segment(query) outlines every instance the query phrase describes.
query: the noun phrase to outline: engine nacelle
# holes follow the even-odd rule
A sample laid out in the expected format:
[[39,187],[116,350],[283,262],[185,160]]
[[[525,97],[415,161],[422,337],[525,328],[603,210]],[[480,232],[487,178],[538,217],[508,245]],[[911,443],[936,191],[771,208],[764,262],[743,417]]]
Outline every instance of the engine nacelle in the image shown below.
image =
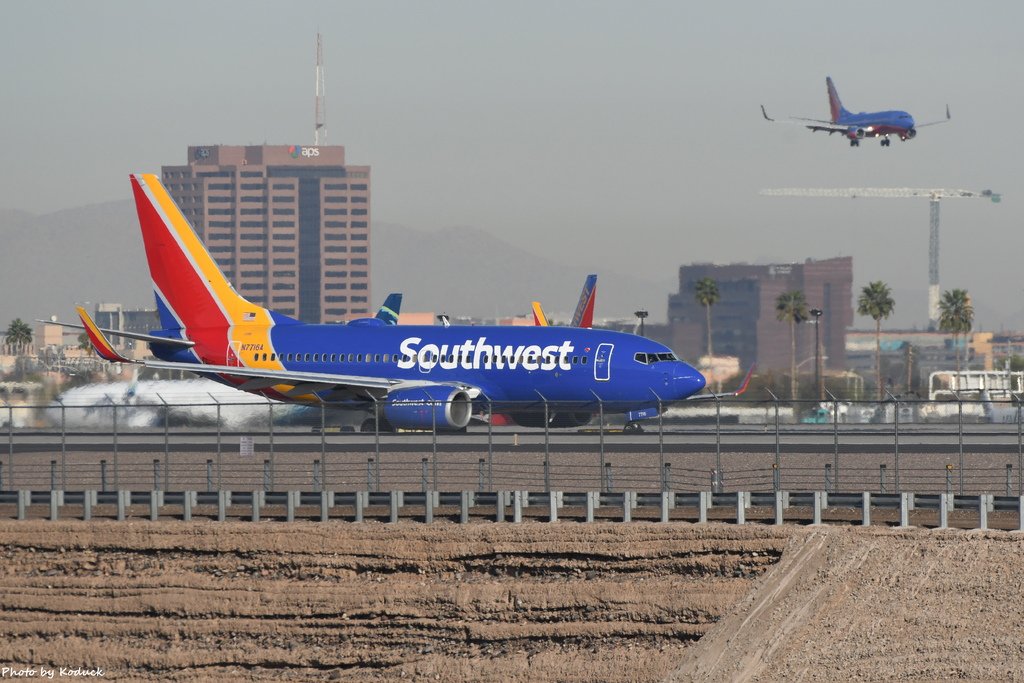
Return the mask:
[[912,128],[910,128],[905,132],[906,139],[913,139],[916,135],[917,134],[916,129]]
[[865,131],[863,128],[859,128],[855,130],[854,134],[857,139],[863,139],[865,136]]
[[418,429],[459,430],[468,426],[472,413],[472,400],[465,390],[443,385],[430,385],[421,387],[398,390],[390,393],[383,403],[383,414],[388,423],[396,429]]
[[[567,428],[580,427],[589,423],[593,417],[592,413],[586,412],[562,412],[550,412],[548,427],[553,428]],[[545,425],[545,416],[543,411],[537,412],[527,412],[511,413],[510,416],[514,422],[520,426],[543,429]]]

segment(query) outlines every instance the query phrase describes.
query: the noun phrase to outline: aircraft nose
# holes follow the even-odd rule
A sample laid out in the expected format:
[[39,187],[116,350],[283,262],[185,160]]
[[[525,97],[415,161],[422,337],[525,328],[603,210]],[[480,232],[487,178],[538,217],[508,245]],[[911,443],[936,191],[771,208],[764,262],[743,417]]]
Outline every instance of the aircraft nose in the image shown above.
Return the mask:
[[675,393],[679,399],[688,397],[701,391],[706,386],[706,381],[704,377],[699,371],[685,363],[678,363],[673,372],[673,381]]

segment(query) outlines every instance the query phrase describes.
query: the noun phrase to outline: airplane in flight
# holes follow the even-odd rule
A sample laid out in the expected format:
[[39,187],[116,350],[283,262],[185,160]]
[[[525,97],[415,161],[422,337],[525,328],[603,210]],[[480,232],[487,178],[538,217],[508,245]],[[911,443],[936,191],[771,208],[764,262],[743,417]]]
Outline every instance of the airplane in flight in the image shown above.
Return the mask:
[[116,334],[147,342],[156,360],[130,361],[115,350],[88,314],[79,307],[81,321],[100,357],[113,362],[136,362],[155,369],[184,370],[280,401],[332,406],[366,412],[365,428],[462,430],[476,412],[503,412],[524,427],[575,427],[588,423],[595,414],[625,414],[629,426],[639,429],[639,420],[653,418],[671,402],[713,396],[699,393],[706,386],[704,377],[665,346],[645,338],[619,332],[567,327],[437,326],[396,326],[376,318],[357,319],[344,324],[309,324],[248,302],[234,290],[156,175],[138,174],[130,177],[162,328],[146,334],[121,332]]
[[806,121],[814,125],[801,124],[814,132],[823,131],[832,134],[839,133],[845,136],[852,147],[859,146],[861,140],[867,137],[881,138],[880,144],[887,147],[891,145],[890,136],[894,135],[905,141],[916,137],[918,128],[945,123],[951,119],[948,104],[945,119],[920,124],[916,124],[913,117],[906,111],[894,110],[871,112],[852,113],[843,107],[836,88],[830,76],[826,80],[831,116],[830,120],[796,117],[789,121],[777,121],[768,115],[763,104],[761,106],[763,117],[770,122],[795,123]]
[[[574,327],[591,328],[593,324],[593,316],[596,297],[596,288],[597,274],[589,274],[586,279],[581,292],[580,298],[569,326]],[[550,320],[544,312],[540,302],[534,301],[532,305],[535,326],[550,326]]]

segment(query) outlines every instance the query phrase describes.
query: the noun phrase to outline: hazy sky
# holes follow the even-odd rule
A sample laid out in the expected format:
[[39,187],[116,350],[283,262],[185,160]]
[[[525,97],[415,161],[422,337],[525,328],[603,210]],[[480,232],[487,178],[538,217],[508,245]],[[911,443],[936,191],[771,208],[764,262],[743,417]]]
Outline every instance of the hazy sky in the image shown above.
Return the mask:
[[[801,200],[758,197],[758,188],[788,186],[900,186],[992,189],[1005,193],[1003,204],[951,200],[942,206],[942,286],[970,289],[983,326],[1024,328],[1021,152],[1024,103],[1024,3],[904,2],[814,3],[552,2],[32,2],[6,3],[0,34],[0,147],[0,207],[43,213],[95,202],[130,198],[127,174],[185,162],[188,144],[291,144],[312,142],[315,31],[325,35],[328,143],[347,145],[348,162],[373,166],[373,218],[427,230],[467,224],[573,264],[671,279],[682,262],[781,261],[853,255],[856,289],[876,278],[921,299],[915,312],[897,303],[903,322],[925,323],[928,208],[925,200]],[[827,116],[824,76],[831,74],[849,110],[908,109],[919,122],[941,118],[948,102],[954,121],[921,130],[916,140],[882,149],[875,140],[851,150],[844,140],[762,120],[760,103],[774,115]],[[111,240],[127,227],[111,226]]]

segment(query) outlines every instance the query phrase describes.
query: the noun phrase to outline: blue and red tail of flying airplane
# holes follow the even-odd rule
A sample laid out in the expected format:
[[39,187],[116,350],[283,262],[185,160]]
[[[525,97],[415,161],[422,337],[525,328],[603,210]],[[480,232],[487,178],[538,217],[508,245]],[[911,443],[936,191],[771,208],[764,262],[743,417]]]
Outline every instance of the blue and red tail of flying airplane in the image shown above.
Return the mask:
[[[851,146],[859,146],[861,140],[867,137],[881,138],[881,146],[890,146],[890,136],[896,136],[904,141],[915,138],[918,128],[947,122],[951,118],[947,104],[945,119],[916,125],[913,117],[906,111],[899,110],[853,113],[844,108],[831,77],[827,77],[826,81],[831,118],[827,120],[797,117],[787,123],[802,121],[812,122],[812,125],[800,124],[815,132],[820,131],[843,134],[849,141]],[[770,118],[762,104],[762,113],[765,119],[774,123],[776,119]]]
[[[158,178],[150,173],[130,176],[162,329],[142,334],[99,329],[81,308],[82,326],[104,359],[128,363],[105,338],[110,333],[148,342],[155,358],[140,363],[158,369],[186,370],[275,400],[336,406],[364,412],[395,428],[462,429],[476,412],[501,412],[528,426],[572,427],[587,423],[595,413],[625,413],[629,422],[656,416],[668,403],[695,397],[706,386],[704,377],[661,344],[629,334],[576,327],[397,326],[387,309],[397,308],[398,301],[392,297],[379,315],[343,324],[308,324],[251,303],[234,291]],[[592,316],[592,286],[582,299],[581,321]]]

